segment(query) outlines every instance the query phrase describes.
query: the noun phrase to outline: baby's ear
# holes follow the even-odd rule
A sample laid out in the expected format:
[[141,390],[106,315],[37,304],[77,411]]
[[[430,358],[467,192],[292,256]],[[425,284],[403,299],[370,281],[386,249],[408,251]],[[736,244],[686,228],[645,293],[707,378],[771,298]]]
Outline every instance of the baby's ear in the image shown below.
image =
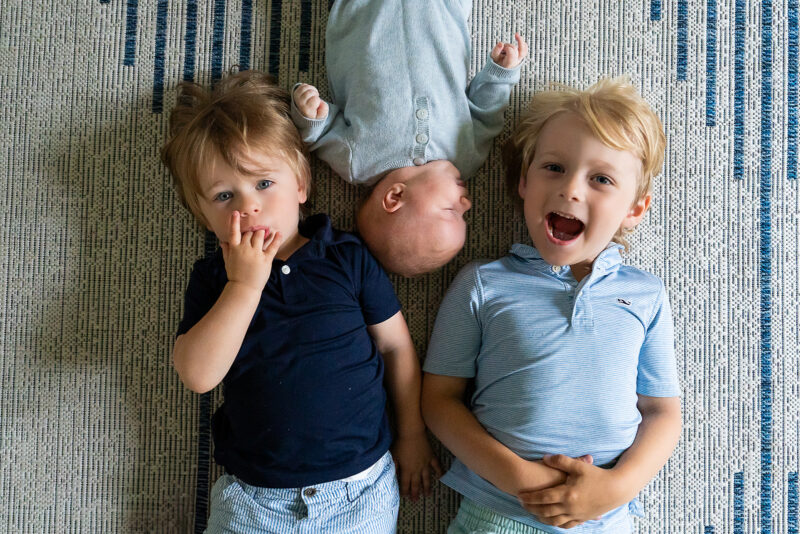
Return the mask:
[[404,203],[404,195],[406,187],[404,183],[395,183],[388,189],[387,189],[382,198],[382,208],[388,213],[393,213],[402,207]]

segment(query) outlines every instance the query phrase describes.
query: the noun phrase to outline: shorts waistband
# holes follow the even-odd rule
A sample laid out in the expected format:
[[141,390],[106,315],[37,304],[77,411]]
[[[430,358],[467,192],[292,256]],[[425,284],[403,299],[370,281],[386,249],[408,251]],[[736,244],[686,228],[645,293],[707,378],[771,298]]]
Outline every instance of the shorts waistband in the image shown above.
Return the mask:
[[345,491],[348,483],[371,479],[377,479],[389,463],[393,462],[391,454],[387,451],[379,460],[365,470],[349,477],[332,481],[300,487],[288,488],[275,488],[256,486],[248,484],[239,478],[232,475],[246,492],[256,497],[261,497],[279,500],[295,500],[301,494],[307,497],[314,496],[318,499],[337,498]]
[[455,520],[467,531],[473,529],[478,530],[487,526],[487,524],[497,528],[499,532],[506,534],[547,534],[545,531],[529,525],[524,524],[502,515],[487,507],[481,505],[465,497],[462,501]]

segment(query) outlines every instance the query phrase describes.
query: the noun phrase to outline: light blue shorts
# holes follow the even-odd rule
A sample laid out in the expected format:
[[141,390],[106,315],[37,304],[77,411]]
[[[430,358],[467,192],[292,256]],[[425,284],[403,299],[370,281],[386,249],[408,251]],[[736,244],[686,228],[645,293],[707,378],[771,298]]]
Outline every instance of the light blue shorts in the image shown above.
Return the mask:
[[535,527],[511,519],[497,513],[490,509],[465,498],[461,502],[458,513],[447,530],[447,534],[547,534],[546,532]]
[[211,493],[210,512],[206,534],[230,533],[309,534],[330,533],[353,534],[395,534],[399,504],[399,492],[392,455],[388,452],[370,469],[366,478],[346,481],[340,480],[299,488],[266,488],[249,485],[234,476],[225,474],[214,485]]

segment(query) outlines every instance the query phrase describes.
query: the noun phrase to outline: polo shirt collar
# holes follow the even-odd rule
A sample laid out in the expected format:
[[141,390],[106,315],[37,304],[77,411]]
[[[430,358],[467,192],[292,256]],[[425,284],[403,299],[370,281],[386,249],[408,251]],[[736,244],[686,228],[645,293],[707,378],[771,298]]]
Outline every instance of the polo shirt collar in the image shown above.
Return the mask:
[[317,259],[325,257],[327,246],[348,242],[359,242],[357,238],[351,234],[343,232],[337,232],[333,230],[329,216],[323,213],[319,213],[308,217],[301,221],[298,226],[298,230],[301,235],[309,239],[309,241],[301,247],[288,259],[287,263],[297,263],[301,261],[312,259]]
[[[623,246],[612,241],[598,256],[593,263],[592,270],[592,277],[616,270],[621,264],[622,260],[620,250],[624,248]],[[542,271],[554,272],[554,270],[551,265],[546,262],[536,248],[527,244],[517,243],[512,245],[509,253],[537,270]]]

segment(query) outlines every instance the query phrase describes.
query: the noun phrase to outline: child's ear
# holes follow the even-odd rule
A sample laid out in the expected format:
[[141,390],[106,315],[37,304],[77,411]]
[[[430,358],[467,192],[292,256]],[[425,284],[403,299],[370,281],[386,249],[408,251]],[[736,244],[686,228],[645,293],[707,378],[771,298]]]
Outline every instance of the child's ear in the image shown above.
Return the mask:
[[634,202],[624,220],[623,219],[622,228],[631,229],[637,226],[641,221],[649,208],[653,196],[649,193],[640,199]]
[[303,204],[307,201],[308,197],[307,187],[303,183],[299,183],[301,184],[298,184],[298,202],[299,204]]
[[388,213],[393,213],[402,207],[404,203],[404,195],[406,187],[405,183],[394,183],[384,194],[382,198],[382,208]]
[[519,179],[518,186],[517,188],[519,196],[524,200],[525,199],[526,191],[526,177],[525,175],[521,175]]

